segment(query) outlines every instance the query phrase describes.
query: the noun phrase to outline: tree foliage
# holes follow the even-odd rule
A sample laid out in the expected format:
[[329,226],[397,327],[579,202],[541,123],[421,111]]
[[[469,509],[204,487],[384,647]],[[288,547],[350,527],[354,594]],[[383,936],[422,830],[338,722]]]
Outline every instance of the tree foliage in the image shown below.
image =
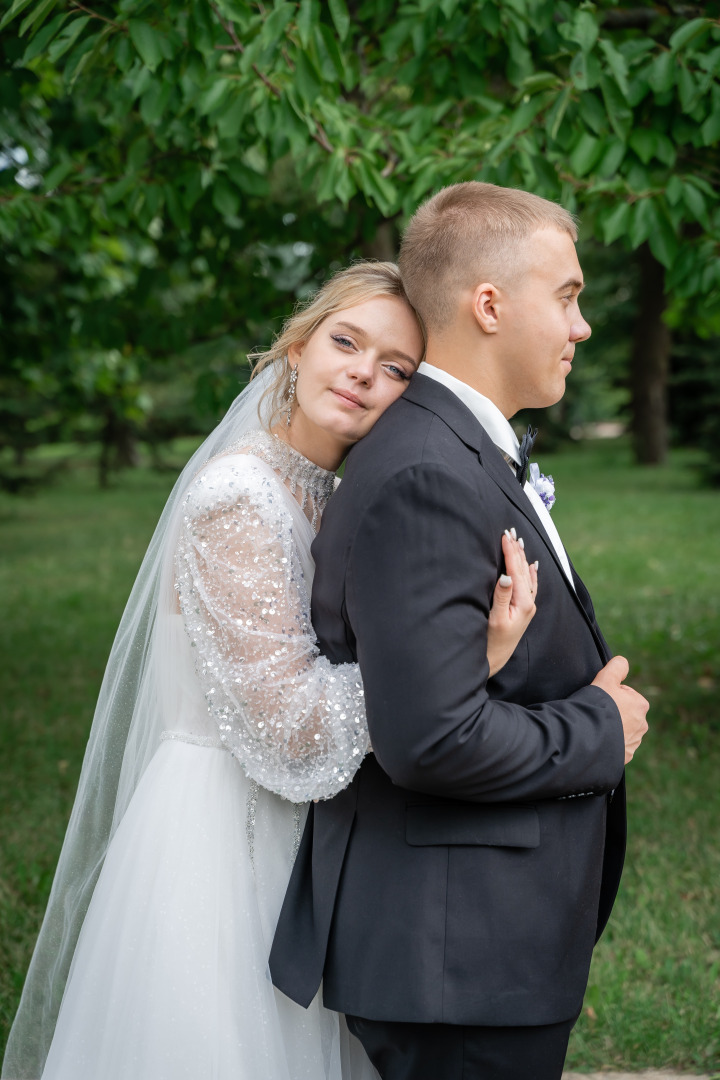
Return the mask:
[[633,251],[645,244],[664,269],[671,318],[691,317],[704,333],[717,333],[720,304],[720,4],[667,5],[555,0],[299,0],[215,0],[60,2],[56,0],[14,0],[2,22],[11,64],[0,85],[5,122],[0,190],[0,231],[13,266],[28,259],[39,268],[78,266],[88,297],[72,327],[73,354],[113,350],[126,357],[173,355],[199,342],[242,347],[264,322],[257,313],[278,316],[284,302],[368,240],[383,219],[401,220],[427,195],[444,184],[475,178],[531,189],[581,213],[585,233]]

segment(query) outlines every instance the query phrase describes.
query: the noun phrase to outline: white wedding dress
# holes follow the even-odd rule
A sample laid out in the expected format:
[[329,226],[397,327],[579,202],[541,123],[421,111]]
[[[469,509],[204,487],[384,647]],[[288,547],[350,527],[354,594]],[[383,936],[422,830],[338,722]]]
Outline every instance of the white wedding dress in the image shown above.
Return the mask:
[[310,623],[313,524],[332,489],[332,477],[269,435],[253,431],[236,448],[206,465],[191,484],[184,499],[174,569],[180,613],[160,612],[154,633],[163,638],[173,660],[161,699],[163,733],[112,838],[79,938],[42,1080],[371,1080],[378,1076],[341,1017],[323,1008],[319,996],[306,1011],[272,988],[266,960],[305,818],[307,799],[330,796],[348,784],[368,748],[361,686],[355,665],[331,666],[318,652]]

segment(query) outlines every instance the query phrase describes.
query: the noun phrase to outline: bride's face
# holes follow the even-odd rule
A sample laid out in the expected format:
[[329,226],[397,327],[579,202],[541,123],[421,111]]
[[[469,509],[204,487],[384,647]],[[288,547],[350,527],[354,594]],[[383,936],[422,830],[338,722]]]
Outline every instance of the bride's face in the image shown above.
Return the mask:
[[293,445],[325,468],[336,468],[349,447],[365,435],[388,406],[401,395],[419,364],[424,350],[423,340],[415,315],[405,302],[396,297],[380,296],[328,316],[303,345],[291,347],[288,354],[291,365],[297,365],[296,402],[290,432]]

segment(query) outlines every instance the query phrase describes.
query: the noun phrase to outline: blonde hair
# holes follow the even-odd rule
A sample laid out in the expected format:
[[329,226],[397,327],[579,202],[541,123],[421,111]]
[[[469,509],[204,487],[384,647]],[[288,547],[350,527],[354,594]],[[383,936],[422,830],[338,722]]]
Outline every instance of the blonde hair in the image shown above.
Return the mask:
[[[376,297],[385,296],[400,298],[412,310],[397,264],[391,262],[363,261],[351,265],[335,274],[325,282],[311,300],[298,306],[286,322],[269,349],[252,351],[247,358],[255,363],[252,378],[271,365],[277,365],[277,374],[261,400],[270,399],[270,427],[274,425],[288,406],[291,369],[287,354],[291,346],[304,344],[326,318],[338,311],[358,305]],[[419,319],[418,324],[423,333]]]
[[423,321],[427,330],[441,331],[454,317],[458,293],[488,279],[501,287],[521,275],[525,268],[519,246],[538,229],[552,227],[569,234],[577,242],[577,226],[571,214],[555,203],[525,191],[474,181],[447,186],[421,205],[410,220],[403,239],[398,261],[408,299]]

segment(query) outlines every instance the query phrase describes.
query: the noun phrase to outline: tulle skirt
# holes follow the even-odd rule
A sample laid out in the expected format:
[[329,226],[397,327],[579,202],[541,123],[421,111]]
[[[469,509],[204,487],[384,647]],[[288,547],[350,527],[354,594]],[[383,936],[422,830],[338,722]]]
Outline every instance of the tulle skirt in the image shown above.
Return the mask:
[[227,751],[170,740],[160,744],[112,841],[77,946],[43,1080],[377,1080],[377,1075],[341,1017],[323,1008],[318,997],[306,1011],[272,988],[267,963],[272,936],[290,873],[298,830],[302,823],[293,805],[251,784]]

